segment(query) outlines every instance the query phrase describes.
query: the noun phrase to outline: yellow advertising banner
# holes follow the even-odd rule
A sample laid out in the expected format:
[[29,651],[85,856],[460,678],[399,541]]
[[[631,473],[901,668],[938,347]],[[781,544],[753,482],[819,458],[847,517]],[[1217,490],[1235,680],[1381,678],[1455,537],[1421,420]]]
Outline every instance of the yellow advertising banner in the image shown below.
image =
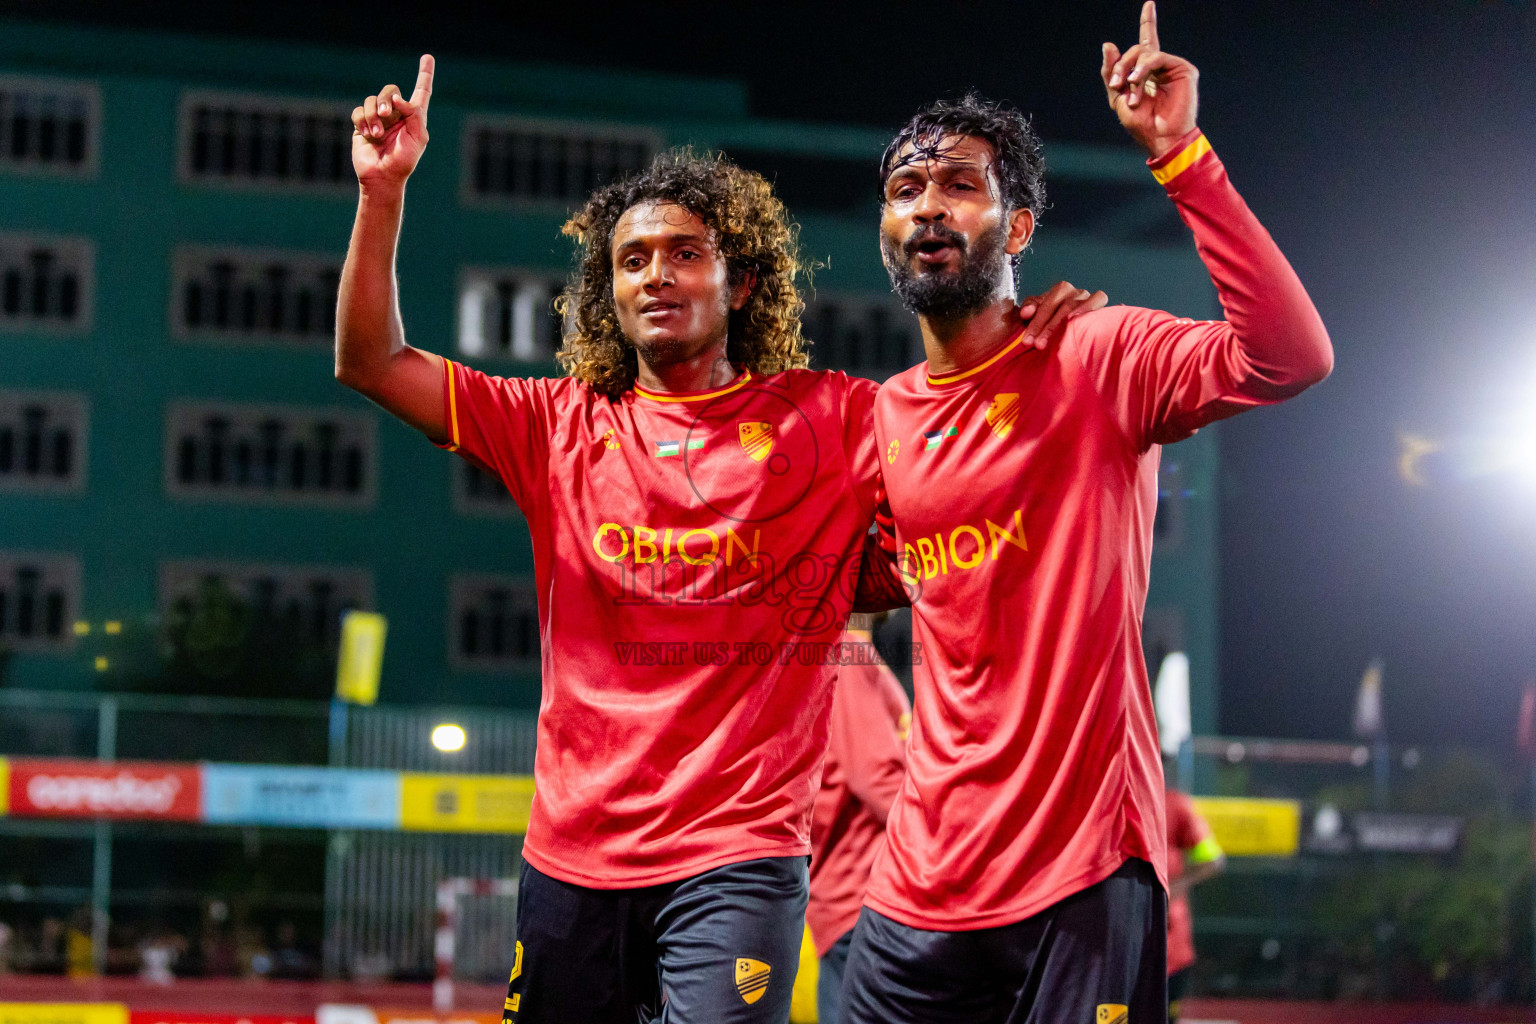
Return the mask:
[[0,1024],[129,1024],[129,1012],[126,1005],[114,1003],[0,1003]]
[[0,816],[8,815],[10,810],[9,804],[10,790],[10,773],[8,760],[0,757]]
[[401,819],[402,829],[418,831],[503,833],[521,834],[526,832],[534,789],[533,777],[522,775],[439,775],[402,772]]
[[1192,800],[1200,813],[1209,823],[1216,839],[1228,856],[1259,856],[1282,857],[1294,856],[1298,850],[1301,814],[1299,802],[1291,800],[1246,798],[1196,797]]
[[336,696],[341,700],[360,705],[373,705],[377,698],[388,622],[383,614],[352,610],[343,615],[337,670]]

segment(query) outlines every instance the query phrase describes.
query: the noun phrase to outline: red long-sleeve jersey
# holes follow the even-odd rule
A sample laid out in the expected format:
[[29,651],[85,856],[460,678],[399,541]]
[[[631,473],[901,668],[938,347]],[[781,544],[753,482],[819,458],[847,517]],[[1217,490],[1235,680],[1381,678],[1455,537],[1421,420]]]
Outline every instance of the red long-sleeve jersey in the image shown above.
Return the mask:
[[1196,131],[1151,167],[1188,225],[1219,294],[1226,321],[1198,322],[1145,308],[1113,307],[1074,318],[1059,346],[1042,353],[1014,338],[975,365],[937,376],[922,364],[887,381],[877,396],[874,416],[894,534],[887,539],[913,597],[914,639],[922,645],[907,776],[890,815],[866,904],[909,926],[946,931],[1013,924],[1105,878],[1129,857],[1147,860],[1166,884],[1163,784],[1152,703],[1139,637],[1149,570],[1159,448],[1225,416],[1295,395],[1330,372],[1333,352],[1321,320],[1291,267],[1231,185],[1203,135]]

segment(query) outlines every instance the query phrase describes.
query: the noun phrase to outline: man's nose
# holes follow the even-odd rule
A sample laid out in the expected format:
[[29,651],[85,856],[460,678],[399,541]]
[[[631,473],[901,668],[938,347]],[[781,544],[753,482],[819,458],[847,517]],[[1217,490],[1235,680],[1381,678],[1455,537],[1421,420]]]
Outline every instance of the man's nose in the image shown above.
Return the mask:
[[947,214],[947,209],[943,201],[942,189],[930,182],[923,189],[913,206],[913,218],[922,223],[941,222]]
[[658,252],[653,255],[646,269],[643,282],[646,287],[659,287],[673,284],[670,268],[664,254]]

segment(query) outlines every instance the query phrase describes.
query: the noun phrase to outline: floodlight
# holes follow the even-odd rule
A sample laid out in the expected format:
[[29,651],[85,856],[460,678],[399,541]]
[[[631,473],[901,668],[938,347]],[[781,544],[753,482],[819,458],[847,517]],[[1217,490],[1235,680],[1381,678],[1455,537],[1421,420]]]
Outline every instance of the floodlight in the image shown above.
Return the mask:
[[449,723],[444,723],[436,726],[431,733],[431,742],[436,749],[443,752],[459,752],[465,745],[467,736],[464,729],[460,725]]

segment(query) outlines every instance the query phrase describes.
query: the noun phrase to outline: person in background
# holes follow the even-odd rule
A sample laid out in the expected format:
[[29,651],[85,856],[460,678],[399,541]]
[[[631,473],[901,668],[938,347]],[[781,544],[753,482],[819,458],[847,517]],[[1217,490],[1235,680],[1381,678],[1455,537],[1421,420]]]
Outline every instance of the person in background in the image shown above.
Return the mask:
[[186,949],[186,942],[184,938],[176,934],[162,924],[154,924],[149,928],[145,938],[139,943],[138,950],[140,963],[139,978],[144,982],[155,985],[171,985],[175,980],[173,968]]
[[810,895],[806,918],[819,959],[817,1006],[819,1024],[838,1023],[843,971],[874,858],[884,837],[885,822],[905,772],[905,747],[911,721],[911,703],[896,677],[880,657],[872,641],[873,628],[889,613],[851,615],[844,639],[851,656],[840,669],[831,712],[828,746],[819,790],[813,805]]
[[1167,955],[1169,1013],[1170,1024],[1178,1021],[1180,1001],[1187,987],[1189,974],[1196,959],[1188,892],[1194,886],[1219,874],[1225,867],[1225,856],[1210,827],[1188,795],[1168,786],[1165,790],[1167,814],[1167,846],[1169,889]]
[[74,911],[64,935],[66,974],[73,979],[96,976],[95,949],[93,939],[93,910],[88,906],[81,906]]

